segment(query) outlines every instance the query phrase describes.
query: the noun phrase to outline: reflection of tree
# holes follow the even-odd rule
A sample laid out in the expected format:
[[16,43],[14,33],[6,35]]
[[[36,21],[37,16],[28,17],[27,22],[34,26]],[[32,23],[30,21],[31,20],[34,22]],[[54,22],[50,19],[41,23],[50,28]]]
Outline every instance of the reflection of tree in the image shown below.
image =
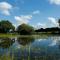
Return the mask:
[[19,44],[24,45],[26,45],[34,41],[34,38],[32,37],[21,37],[17,38]]
[[14,43],[14,39],[6,38],[0,38],[1,42],[0,43],[0,47],[4,48],[8,48]]
[[58,41],[57,43],[58,45],[59,50],[60,48],[60,41]]

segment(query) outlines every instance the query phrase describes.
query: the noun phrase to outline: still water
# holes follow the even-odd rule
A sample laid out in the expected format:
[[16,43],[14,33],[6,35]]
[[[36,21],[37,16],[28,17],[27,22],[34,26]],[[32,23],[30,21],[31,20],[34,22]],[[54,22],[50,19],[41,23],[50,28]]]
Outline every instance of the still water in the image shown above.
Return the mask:
[[[39,36],[35,37],[37,36],[33,37],[29,36],[30,37],[12,37],[14,38],[8,37],[4,37],[6,38],[0,37],[0,60],[6,60],[4,59],[9,60],[60,60],[60,36],[53,35],[55,36],[43,36],[37,37]],[[9,59],[10,58],[12,59]]]

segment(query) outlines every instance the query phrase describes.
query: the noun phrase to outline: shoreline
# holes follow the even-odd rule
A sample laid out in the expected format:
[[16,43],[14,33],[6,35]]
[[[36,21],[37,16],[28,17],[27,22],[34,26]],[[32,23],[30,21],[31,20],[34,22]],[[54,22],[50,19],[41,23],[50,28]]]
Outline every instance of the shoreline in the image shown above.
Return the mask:
[[38,37],[45,36],[53,36],[51,35],[55,36],[54,35],[60,36],[60,34],[56,33],[53,34],[49,33],[40,33],[29,35],[21,35],[17,34],[5,33],[0,33],[0,37],[33,37],[40,36]]

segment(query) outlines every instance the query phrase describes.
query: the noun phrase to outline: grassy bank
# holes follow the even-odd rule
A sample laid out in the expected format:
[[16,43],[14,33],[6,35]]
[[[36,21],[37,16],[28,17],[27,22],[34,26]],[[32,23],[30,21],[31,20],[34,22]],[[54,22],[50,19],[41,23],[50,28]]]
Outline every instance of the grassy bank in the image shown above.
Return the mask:
[[9,34],[11,33],[3,34],[5,33],[0,33],[0,37],[15,37],[19,35],[16,34]]
[[45,37],[54,35],[58,35],[60,34],[56,34],[46,33],[41,33],[29,35],[21,35],[17,34],[5,33],[0,33],[0,37],[43,37],[41,36]]
[[39,34],[27,35],[25,35],[13,34],[8,33],[10,34],[4,34],[0,33],[0,37],[33,37],[37,38],[38,37],[46,37],[50,35],[51,34],[42,34],[44,33]]

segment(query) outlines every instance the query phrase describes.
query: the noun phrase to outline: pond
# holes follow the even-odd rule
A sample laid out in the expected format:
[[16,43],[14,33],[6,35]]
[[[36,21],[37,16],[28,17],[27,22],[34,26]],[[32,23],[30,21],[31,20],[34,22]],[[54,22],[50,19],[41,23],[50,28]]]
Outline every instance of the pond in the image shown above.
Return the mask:
[[35,36],[21,37],[0,37],[0,60],[60,60],[60,36],[55,35],[52,35],[48,36]]

